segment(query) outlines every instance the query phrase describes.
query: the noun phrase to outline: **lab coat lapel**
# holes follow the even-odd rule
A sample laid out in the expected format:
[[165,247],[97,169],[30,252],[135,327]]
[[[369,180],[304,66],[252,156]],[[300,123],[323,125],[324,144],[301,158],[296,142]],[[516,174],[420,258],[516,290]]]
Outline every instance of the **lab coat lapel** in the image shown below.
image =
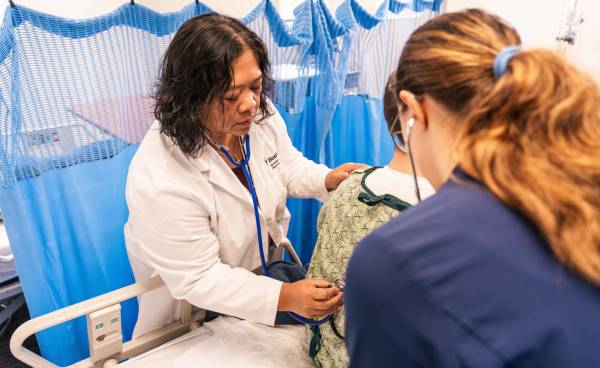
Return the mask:
[[[196,160],[196,164],[204,176],[215,186],[220,188],[239,199],[252,212],[253,208],[252,198],[248,190],[241,184],[236,176],[214,149],[207,145],[203,150],[200,158]],[[260,206],[259,211],[259,216],[261,220],[263,244],[265,254],[268,254],[269,248],[268,236],[269,232],[264,215],[268,210],[273,208],[272,202],[265,191],[270,189],[265,184],[265,168],[264,163],[261,158],[264,153],[264,143],[253,134],[251,137],[251,153],[249,163],[251,173]]]
[[258,199],[260,205],[259,214],[261,218],[263,243],[263,249],[265,255],[269,254],[269,244],[268,239],[270,231],[271,221],[267,220],[273,207],[270,197],[267,192],[270,188],[266,185],[265,176],[265,168],[266,166],[262,158],[264,155],[264,139],[259,139],[257,129],[253,129],[250,133],[250,137],[251,153],[249,163],[251,173]]
[[198,165],[211,183],[239,199],[247,206],[252,207],[252,201],[250,193],[245,189],[236,176],[221,157],[216,152],[213,148],[207,145],[198,160]]
[[256,188],[257,196],[259,201],[262,214],[268,215],[273,205],[271,198],[266,192],[270,189],[266,182],[269,178],[265,177],[266,172],[265,170],[266,166],[263,160],[265,148],[264,147],[264,141],[258,138],[255,134],[251,134],[251,152],[252,152],[249,163],[253,181]]

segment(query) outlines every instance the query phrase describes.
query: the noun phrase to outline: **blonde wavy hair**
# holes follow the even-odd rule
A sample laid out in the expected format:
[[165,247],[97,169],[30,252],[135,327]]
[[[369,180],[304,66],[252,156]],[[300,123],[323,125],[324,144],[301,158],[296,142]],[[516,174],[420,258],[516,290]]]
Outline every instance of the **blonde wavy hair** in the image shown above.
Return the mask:
[[513,27],[499,17],[478,9],[469,10],[444,14],[428,22],[415,31],[405,45],[396,74],[396,92],[407,90],[417,95],[428,95],[462,118],[456,148],[456,161],[464,171],[484,184],[495,196],[530,220],[546,239],[554,255],[565,265],[594,284],[600,285],[600,91],[592,79],[569,64],[557,53],[545,49],[523,50],[511,58],[505,73],[496,79],[493,74],[493,65],[496,56],[504,47],[521,44],[519,35]]

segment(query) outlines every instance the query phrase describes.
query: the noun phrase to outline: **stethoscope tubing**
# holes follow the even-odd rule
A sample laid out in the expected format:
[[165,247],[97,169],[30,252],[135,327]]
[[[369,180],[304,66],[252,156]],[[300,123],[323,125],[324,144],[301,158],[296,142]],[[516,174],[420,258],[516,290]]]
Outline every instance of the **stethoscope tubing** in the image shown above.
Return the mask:
[[[264,276],[269,276],[266,259],[265,260],[260,219],[258,209],[259,208],[256,190],[251,176],[249,170],[249,162],[251,154],[250,145],[250,138],[248,134],[244,138],[245,143],[242,154],[243,158],[240,162],[236,161],[224,147],[216,142],[212,138],[208,138],[225,156],[231,164],[239,168],[241,168],[248,184],[253,203],[253,207],[256,224],[258,244],[262,270]],[[322,325],[331,319],[331,315],[319,320],[308,319],[293,312],[287,312],[290,316],[292,318],[298,322],[311,326]]]

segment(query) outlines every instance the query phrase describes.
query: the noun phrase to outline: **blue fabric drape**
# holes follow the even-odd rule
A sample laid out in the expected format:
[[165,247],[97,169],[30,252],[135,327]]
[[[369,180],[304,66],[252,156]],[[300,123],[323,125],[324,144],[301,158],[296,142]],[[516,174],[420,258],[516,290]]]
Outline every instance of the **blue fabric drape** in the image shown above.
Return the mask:
[[[35,317],[130,284],[134,281],[125,250],[122,227],[127,218],[127,209],[124,205],[124,186],[129,162],[135,150],[135,146],[129,146],[113,158],[51,171],[27,181],[20,181],[12,187],[0,189],[0,201],[12,247],[17,269],[31,316]],[[86,320],[81,318],[38,333],[37,340],[44,356],[57,364],[65,365],[88,356]],[[125,340],[130,338],[137,314],[137,302],[132,300],[122,304],[123,330]]]
[[338,165],[346,161],[362,162],[372,165],[385,165],[393,156],[393,144],[388,132],[387,124],[383,116],[382,98],[389,75],[396,69],[402,47],[414,29],[439,12],[441,1],[418,0],[406,2],[391,0],[384,1],[375,14],[370,14],[355,0],[345,0],[336,11],[336,17],[348,29],[356,33],[348,59],[350,64],[346,81],[346,86],[340,103],[337,107],[328,138],[332,143],[333,164]]
[[393,153],[393,144],[389,135],[383,113],[381,100],[358,95],[349,95],[343,97],[336,111],[333,119],[330,137],[333,147],[333,165],[339,165],[345,162],[358,162],[370,165],[385,165],[391,160]]
[[[305,103],[302,112],[294,114],[283,112],[293,144],[310,159],[331,165],[331,156],[326,154],[328,147],[326,138],[330,130],[335,110],[340,100],[347,72],[347,58],[352,38],[347,29],[332,16],[322,1],[307,0],[295,9],[295,21],[293,27],[296,33],[312,39],[306,59],[310,74]],[[288,206],[293,215],[288,236],[297,250],[302,261],[306,263],[310,260],[317,234],[315,226],[321,204],[314,200],[289,199]]]
[[[161,56],[176,31],[186,19],[212,10],[201,3],[193,3],[177,12],[160,14],[138,4],[127,4],[106,15],[86,20],[70,20],[45,14],[20,6],[7,8],[0,36],[0,204],[15,257],[16,265],[31,315],[37,316],[132,283],[133,279],[124,244],[123,226],[128,216],[124,190],[129,163],[153,119],[151,93],[157,78]],[[261,37],[268,48],[276,84],[271,98],[284,118],[294,145],[313,161],[336,165],[348,161],[383,164],[391,157],[392,149],[382,117],[381,104],[382,86],[398,54],[399,44],[415,26],[439,9],[440,0],[417,0],[401,8],[396,1],[386,0],[376,15],[369,14],[354,0],[344,1],[334,16],[321,0],[306,0],[296,9],[293,27],[287,27],[270,0],[263,0],[243,21]],[[86,321],[80,318],[38,334],[37,338],[43,355],[56,364],[67,365],[88,356]],[[315,224],[320,205],[317,201],[292,199],[287,203],[293,216],[288,235],[305,263],[310,259],[316,236]],[[123,333],[126,339],[130,338],[137,313],[137,302],[132,300],[122,304]],[[414,12],[416,18],[403,22],[404,11]]]
[[381,16],[384,16],[386,10],[391,12],[395,14],[398,14],[405,10],[411,9],[417,12],[421,12],[427,10],[435,12],[440,12],[441,6],[444,0],[409,0],[405,1],[393,0],[385,0],[379,7],[376,13]]
[[[367,81],[373,83],[377,81],[387,80],[388,68],[379,66],[369,65],[369,60],[366,55],[373,55],[375,51],[380,54],[386,54],[391,45],[377,44],[377,38],[382,38],[386,31],[384,22],[385,12],[375,15],[370,14],[355,0],[346,0],[336,9],[336,16],[343,25],[356,34],[349,56],[351,66],[348,72],[348,80],[352,79],[355,83],[346,83],[347,87],[340,103],[337,107],[328,139],[331,143],[331,153],[334,165],[338,165],[344,162],[360,162],[372,165],[384,165],[390,160],[393,153],[393,145],[388,133],[386,123],[383,117],[383,108],[381,99],[383,92],[382,88],[376,87],[370,91],[366,85]],[[374,49],[381,46],[387,49]],[[378,56],[375,60],[382,60]]]
[[[169,38],[187,18],[211,10],[201,4],[193,4],[176,13],[159,14],[141,6],[127,4],[107,15],[89,20],[74,21],[52,16],[19,6],[7,8],[0,46],[0,94],[3,102],[0,106],[0,203],[22,287],[31,316],[35,317],[130,284],[134,281],[125,249],[123,227],[128,215],[124,194],[125,182],[130,161],[151,119],[147,98],[155,79],[162,50],[168,45]],[[88,356],[86,320],[81,318],[36,334],[42,354],[55,364],[66,365]],[[137,301],[131,300],[122,304],[123,333],[126,340],[130,338],[137,315]]]

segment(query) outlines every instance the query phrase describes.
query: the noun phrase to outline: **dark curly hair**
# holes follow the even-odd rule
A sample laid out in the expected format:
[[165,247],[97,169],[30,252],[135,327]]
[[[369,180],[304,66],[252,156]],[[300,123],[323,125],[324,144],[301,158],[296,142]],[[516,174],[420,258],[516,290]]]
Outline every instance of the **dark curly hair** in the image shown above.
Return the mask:
[[251,50],[256,58],[262,74],[262,89],[259,108],[259,123],[273,114],[265,96],[272,89],[271,68],[266,48],[259,36],[235,19],[227,16],[210,13],[189,19],[180,27],[167,49],[161,64],[161,73],[154,96],[156,102],[154,114],[160,125],[161,132],[171,138],[184,153],[192,157],[197,157],[199,152],[206,143],[205,127],[202,122],[202,111],[213,102],[219,103],[221,111],[225,111],[224,95],[234,79],[233,70],[233,62],[247,49]]

